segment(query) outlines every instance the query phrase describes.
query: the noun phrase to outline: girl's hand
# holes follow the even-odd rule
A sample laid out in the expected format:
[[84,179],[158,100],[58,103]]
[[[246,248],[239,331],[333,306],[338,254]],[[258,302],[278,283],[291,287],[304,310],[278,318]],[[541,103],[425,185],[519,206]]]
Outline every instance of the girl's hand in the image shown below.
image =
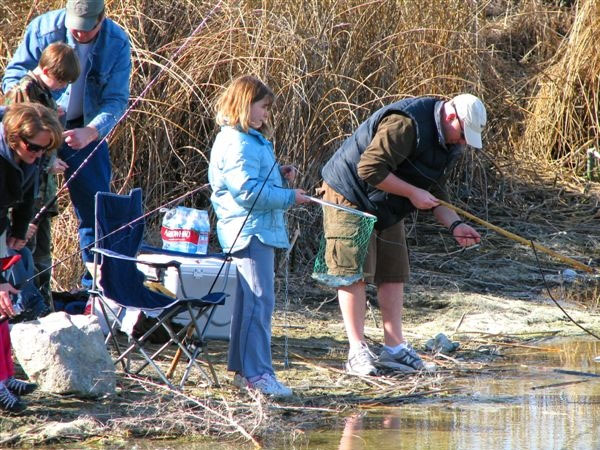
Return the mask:
[[298,204],[306,203],[310,202],[310,199],[305,196],[306,192],[302,189],[295,189],[295,203]]
[[71,149],[75,150],[79,150],[85,147],[99,138],[98,132],[95,128],[91,126],[87,126],[87,127],[71,129],[63,132],[64,141]]
[[22,239],[17,238],[13,236],[7,238],[7,246],[12,249],[15,250],[20,250],[25,246],[27,241]]
[[294,181],[298,171],[297,170],[293,165],[283,165],[285,166],[281,166],[280,170],[283,177],[290,183]]

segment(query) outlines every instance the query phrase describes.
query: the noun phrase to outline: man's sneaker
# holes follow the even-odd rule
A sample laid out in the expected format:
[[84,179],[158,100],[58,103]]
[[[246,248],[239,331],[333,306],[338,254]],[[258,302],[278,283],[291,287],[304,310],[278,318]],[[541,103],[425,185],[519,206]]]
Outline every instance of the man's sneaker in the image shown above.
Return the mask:
[[233,384],[237,387],[242,390],[250,389],[259,391],[263,394],[275,397],[288,397],[294,395],[291,389],[287,387],[277,380],[275,376],[265,372],[261,377],[254,381],[250,381],[239,374],[235,374],[233,381]]
[[381,352],[377,360],[377,365],[381,367],[398,371],[409,372],[419,371],[424,369],[428,369],[420,357],[413,348],[408,345],[394,353],[384,347]]
[[19,396],[27,395],[35,391],[38,387],[38,385],[34,383],[30,383],[15,379],[14,377],[10,377],[6,382],[5,380],[5,385],[12,394]]
[[373,354],[365,343],[361,343],[360,347],[350,350],[347,363],[346,364],[346,371],[350,374],[364,376],[377,375],[378,371],[374,364],[375,360],[375,355]]
[[20,399],[11,392],[7,388],[4,383],[0,383],[0,409],[1,409],[7,412],[17,414],[23,411],[26,407],[24,403],[20,401]]

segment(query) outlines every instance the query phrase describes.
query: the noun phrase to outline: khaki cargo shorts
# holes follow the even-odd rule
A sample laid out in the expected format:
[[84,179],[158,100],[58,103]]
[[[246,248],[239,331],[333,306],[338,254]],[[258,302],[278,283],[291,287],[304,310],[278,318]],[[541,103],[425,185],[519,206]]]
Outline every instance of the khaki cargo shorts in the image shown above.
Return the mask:
[[[409,277],[409,262],[403,221],[381,231],[373,230],[369,240],[366,257],[360,258],[365,253],[360,251],[360,246],[356,244],[360,237],[359,232],[362,217],[334,208],[324,206],[323,211],[323,219],[324,235],[326,240],[325,257],[329,275],[344,277],[351,277],[360,273],[362,265],[363,278],[367,283],[378,284],[385,282],[407,282]],[[324,182],[321,191],[323,195],[323,200],[333,203],[354,208],[356,207]]]

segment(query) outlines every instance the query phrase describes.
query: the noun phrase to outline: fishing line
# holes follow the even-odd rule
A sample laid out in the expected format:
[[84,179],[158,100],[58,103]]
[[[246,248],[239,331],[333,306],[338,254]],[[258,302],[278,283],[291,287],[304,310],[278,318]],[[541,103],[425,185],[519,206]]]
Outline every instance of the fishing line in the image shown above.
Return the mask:
[[211,9],[207,15],[201,22],[185,40],[182,44],[171,57],[166,65],[162,67],[156,75],[120,117],[116,122],[112,130],[106,136],[102,138],[86,158],[82,162],[78,167],[64,183],[52,199],[49,200],[39,211],[31,222],[36,226],[47,211],[57,200],[59,195],[67,189],[72,180],[79,174],[82,169],[94,155],[100,147],[102,143],[106,142],[113,134],[118,124],[122,122],[130,113],[133,109],[145,96],[164,73],[174,65],[179,54],[186,48],[193,37],[205,26],[209,19],[221,6],[222,0],[219,0],[217,4]]
[[554,303],[563,313],[571,322],[588,334],[599,340],[600,340],[600,336],[597,335],[584,327],[571,317],[567,312],[558,302],[554,297],[551,292],[542,269],[541,264],[539,260],[536,248],[532,240],[531,245],[535,256],[539,271],[542,277],[543,282],[547,292],[550,298]]
[[[167,202],[144,214],[136,218],[107,234],[101,238],[91,243],[90,245],[94,246],[106,238],[127,228],[131,227],[138,222],[153,214],[161,209],[177,203],[189,196],[208,188],[210,186],[207,182],[206,184],[187,192],[176,198]],[[26,283],[34,279],[38,276],[48,271],[70,259],[80,254],[82,251],[81,249],[76,252],[71,254],[60,260],[51,266],[35,274],[24,282]],[[123,239],[128,238],[124,236]]]

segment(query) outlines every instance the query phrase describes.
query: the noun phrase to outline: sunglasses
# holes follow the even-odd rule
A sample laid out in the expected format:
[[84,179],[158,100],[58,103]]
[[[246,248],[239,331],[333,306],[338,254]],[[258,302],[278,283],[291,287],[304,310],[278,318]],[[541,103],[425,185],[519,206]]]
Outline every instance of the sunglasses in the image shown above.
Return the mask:
[[44,152],[50,150],[51,146],[51,144],[47,146],[41,146],[41,145],[30,142],[26,139],[22,137],[21,138],[21,139],[25,145],[26,149],[31,153],[37,153]]
[[461,135],[460,136],[462,140],[466,140],[465,139],[464,129],[459,117],[456,107],[454,104],[452,104],[453,108],[454,108],[461,131]]

